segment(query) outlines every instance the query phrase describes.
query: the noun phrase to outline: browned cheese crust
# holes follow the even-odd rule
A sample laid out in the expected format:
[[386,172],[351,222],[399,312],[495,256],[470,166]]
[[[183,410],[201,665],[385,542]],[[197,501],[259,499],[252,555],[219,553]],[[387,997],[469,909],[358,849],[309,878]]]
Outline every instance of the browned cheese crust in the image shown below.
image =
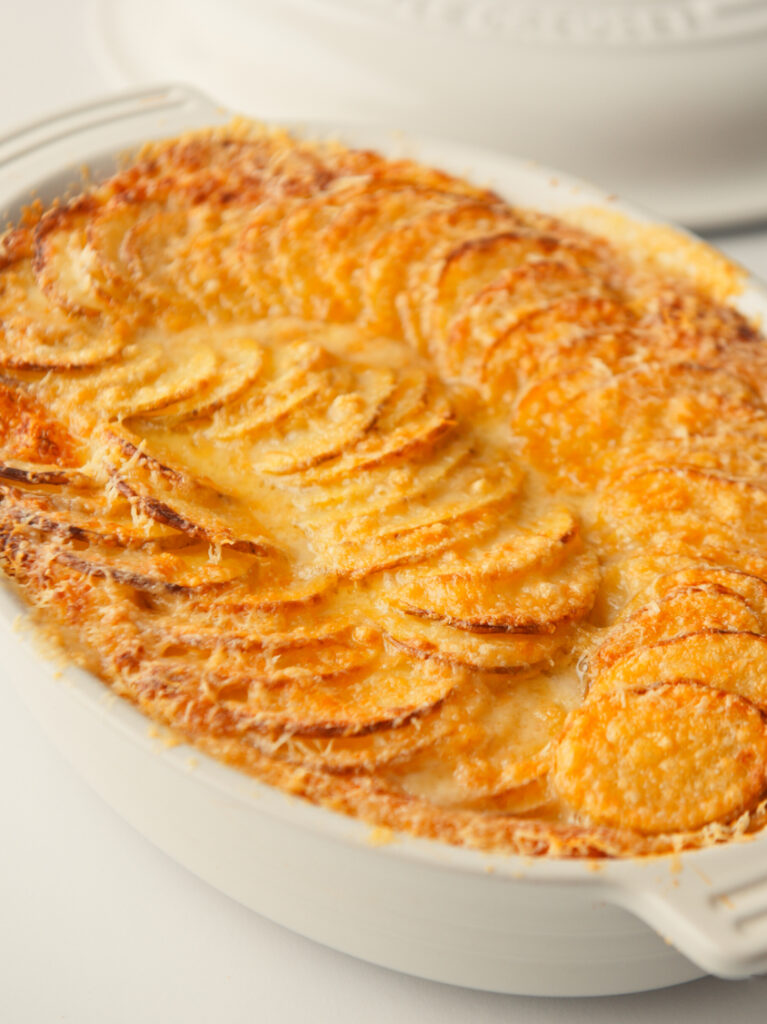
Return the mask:
[[555,856],[631,855],[702,846],[752,833],[764,825],[767,778],[767,348],[761,334],[727,300],[737,281],[732,268],[688,244],[677,261],[645,231],[594,229],[509,205],[487,190],[422,166],[328,144],[311,144],[242,122],[147,147],[115,177],[69,201],[31,212],[0,240],[0,561],[43,626],[113,690],[211,755],[283,789],[378,825],[482,849]]

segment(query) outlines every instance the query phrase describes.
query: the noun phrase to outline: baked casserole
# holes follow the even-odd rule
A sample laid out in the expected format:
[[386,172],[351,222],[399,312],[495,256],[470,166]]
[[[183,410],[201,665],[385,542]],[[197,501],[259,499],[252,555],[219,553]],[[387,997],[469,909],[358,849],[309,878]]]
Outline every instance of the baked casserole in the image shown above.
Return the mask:
[[515,208],[490,191],[418,164],[239,123],[151,145],[107,181],[45,208],[36,204],[3,236],[0,261],[0,549],[2,563],[47,634],[115,691],[203,751],[284,790],[378,825],[482,849],[561,857],[642,854],[706,845],[753,833],[764,825],[767,790],[767,348],[762,334],[731,303],[739,275],[721,259],[676,242],[685,259],[670,258],[661,235]]

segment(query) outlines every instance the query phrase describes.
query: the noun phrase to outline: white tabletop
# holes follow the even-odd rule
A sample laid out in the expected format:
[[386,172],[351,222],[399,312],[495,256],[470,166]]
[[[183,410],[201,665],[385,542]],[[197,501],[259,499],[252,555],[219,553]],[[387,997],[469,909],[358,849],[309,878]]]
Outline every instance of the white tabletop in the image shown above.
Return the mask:
[[[279,1021],[288,1024],[310,1020],[338,1024],[390,1022],[456,1024],[468,1021],[607,1024],[652,1021],[704,1024],[730,1019],[749,1024],[763,1021],[767,1012],[767,977],[737,983],[708,979],[654,993],[605,999],[549,1000],[484,994],[423,981],[380,969],[323,948],[261,918],[208,887],[147,843],[93,794],[49,744],[0,670],[3,712],[0,723],[0,1019],[8,1024],[123,1024]],[[48,0],[25,0],[4,5],[0,101],[0,132],[47,112],[105,92],[114,86],[89,45],[87,20],[94,4],[81,0],[60,5]],[[718,238],[717,243],[761,277],[767,278],[767,226]]]

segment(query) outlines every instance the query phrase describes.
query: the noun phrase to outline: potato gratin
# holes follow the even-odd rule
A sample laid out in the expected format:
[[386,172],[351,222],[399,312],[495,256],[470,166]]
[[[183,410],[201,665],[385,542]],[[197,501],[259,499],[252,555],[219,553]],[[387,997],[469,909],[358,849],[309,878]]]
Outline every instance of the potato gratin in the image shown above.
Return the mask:
[[764,824],[767,777],[767,352],[763,337],[724,298],[735,277],[722,263],[708,274],[676,267],[660,246],[620,242],[550,216],[510,206],[488,191],[422,166],[237,124],[150,146],[109,181],[48,209],[34,208],[3,237],[0,255],[0,548],[3,566],[48,632],[116,691],[199,748],[278,787],[382,826],[488,849],[560,856],[643,853],[703,845],[756,830]]

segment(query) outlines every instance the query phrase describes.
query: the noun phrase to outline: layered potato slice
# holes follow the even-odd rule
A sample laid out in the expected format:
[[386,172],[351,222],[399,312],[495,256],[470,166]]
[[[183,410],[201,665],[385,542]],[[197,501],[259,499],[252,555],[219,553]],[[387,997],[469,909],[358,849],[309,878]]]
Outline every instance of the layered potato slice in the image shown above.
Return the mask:
[[[98,306],[80,307],[74,298],[69,300],[59,294],[62,287],[55,272],[50,275],[50,287],[38,270],[32,231],[20,228],[13,234],[6,237],[0,255],[0,367],[11,371],[73,369],[100,365],[117,356],[125,346],[128,336],[127,326],[124,320],[101,314]],[[52,290],[54,281],[59,291]]]
[[526,439],[526,456],[558,480],[577,479],[580,484],[593,487],[611,471],[625,463],[628,453],[669,437],[684,439],[714,432],[725,422],[731,430],[746,428],[764,421],[765,409],[754,389],[738,375],[707,365],[659,361],[613,371],[601,364],[560,372],[533,383],[520,397],[513,418],[513,429]]
[[672,686],[660,686],[627,694],[611,694],[589,702],[572,716],[556,754],[554,781],[559,794],[595,822],[651,834],[692,831],[713,821],[730,822],[754,807],[763,792],[767,773],[767,728],[760,710],[739,697],[714,691],[688,681]]
[[47,208],[35,203],[0,239],[0,564],[51,637],[121,696],[198,748],[287,791],[378,824],[485,849],[567,856],[658,853],[746,836],[767,825],[767,351],[762,334],[727,301],[736,273],[670,261],[667,252],[613,226],[607,238],[578,226],[577,212],[562,219],[511,205],[487,189],[422,165],[239,123],[148,145],[108,180]]

